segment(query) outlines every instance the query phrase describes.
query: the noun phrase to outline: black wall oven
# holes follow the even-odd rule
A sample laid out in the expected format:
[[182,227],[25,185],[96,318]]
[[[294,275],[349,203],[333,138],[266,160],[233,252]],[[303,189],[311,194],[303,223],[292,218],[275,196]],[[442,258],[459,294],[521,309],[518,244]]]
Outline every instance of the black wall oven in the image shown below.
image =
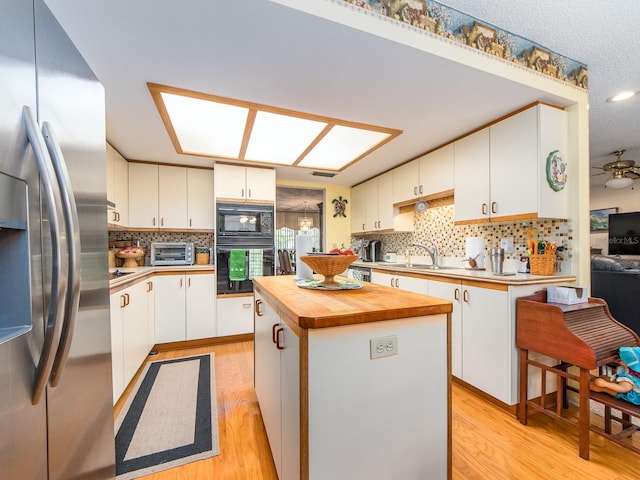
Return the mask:
[[[253,292],[253,283],[251,279],[255,276],[270,276],[274,275],[274,249],[273,245],[258,245],[248,246],[244,245],[226,246],[217,246],[216,255],[217,293],[219,295],[242,293],[249,293]],[[245,267],[244,280],[231,280],[230,269],[231,251],[235,249],[238,250],[244,250],[244,261]],[[260,262],[262,267],[257,269],[251,264],[255,262]],[[261,256],[261,262],[255,259]],[[256,257],[256,251],[259,251]]]
[[217,295],[253,293],[253,286],[252,277],[257,276],[271,276],[275,274],[274,247],[274,209],[273,205],[218,203],[216,213],[217,218],[216,233],[216,259]]

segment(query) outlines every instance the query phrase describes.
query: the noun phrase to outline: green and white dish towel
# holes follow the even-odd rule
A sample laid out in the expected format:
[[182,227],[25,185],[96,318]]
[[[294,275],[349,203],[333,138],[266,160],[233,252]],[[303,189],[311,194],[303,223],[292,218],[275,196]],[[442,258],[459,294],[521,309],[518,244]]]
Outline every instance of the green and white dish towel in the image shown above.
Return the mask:
[[246,268],[246,249],[231,249],[229,259],[229,279],[232,281],[242,281],[247,279]]
[[249,249],[248,274],[248,278],[251,279],[258,276],[263,276],[263,249]]

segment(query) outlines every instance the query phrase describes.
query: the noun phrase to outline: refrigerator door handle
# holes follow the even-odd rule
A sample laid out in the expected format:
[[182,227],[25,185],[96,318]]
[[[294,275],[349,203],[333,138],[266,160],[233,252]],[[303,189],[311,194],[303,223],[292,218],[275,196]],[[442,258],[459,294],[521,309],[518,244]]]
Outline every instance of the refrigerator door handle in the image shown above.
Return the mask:
[[60,228],[60,209],[61,199],[55,183],[55,172],[48,156],[47,148],[39,129],[34,114],[29,106],[23,106],[23,119],[29,141],[33,150],[43,190],[42,195],[48,211],[48,220],[51,237],[51,261],[52,265],[51,292],[42,350],[35,374],[32,401],[34,405],[39,403],[50,376],[61,331],[61,318],[64,312],[64,299],[66,295],[66,280],[62,273],[63,266],[61,261],[62,255]]
[[59,382],[67,360],[73,336],[79,306],[80,290],[80,272],[79,268],[80,244],[80,233],[77,207],[66,163],[58,141],[50,124],[45,121],[42,126],[42,131],[58,181],[62,199],[62,204],[65,221],[68,255],[68,265],[67,288],[65,303],[65,311],[60,340],[52,370],[51,386],[56,387]]

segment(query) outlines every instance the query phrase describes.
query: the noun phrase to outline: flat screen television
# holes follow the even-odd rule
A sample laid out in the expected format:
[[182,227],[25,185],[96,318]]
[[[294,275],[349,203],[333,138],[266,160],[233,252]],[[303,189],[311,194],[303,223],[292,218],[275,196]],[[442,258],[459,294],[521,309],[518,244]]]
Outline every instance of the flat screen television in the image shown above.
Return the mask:
[[609,240],[609,248],[608,253],[611,255],[640,255],[640,212],[609,214],[609,221],[608,230]]

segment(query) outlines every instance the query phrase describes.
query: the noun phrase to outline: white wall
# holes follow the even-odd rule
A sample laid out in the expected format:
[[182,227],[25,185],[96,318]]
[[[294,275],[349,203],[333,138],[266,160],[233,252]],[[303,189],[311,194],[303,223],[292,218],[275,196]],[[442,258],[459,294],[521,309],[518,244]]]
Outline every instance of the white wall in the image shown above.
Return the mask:
[[[640,180],[636,180],[632,186],[627,188],[618,190],[609,188],[605,188],[601,185],[591,187],[590,200],[590,210],[618,207],[618,213],[625,213],[629,212],[640,211]],[[608,232],[591,233],[591,247],[603,248],[602,254],[608,254]]]

